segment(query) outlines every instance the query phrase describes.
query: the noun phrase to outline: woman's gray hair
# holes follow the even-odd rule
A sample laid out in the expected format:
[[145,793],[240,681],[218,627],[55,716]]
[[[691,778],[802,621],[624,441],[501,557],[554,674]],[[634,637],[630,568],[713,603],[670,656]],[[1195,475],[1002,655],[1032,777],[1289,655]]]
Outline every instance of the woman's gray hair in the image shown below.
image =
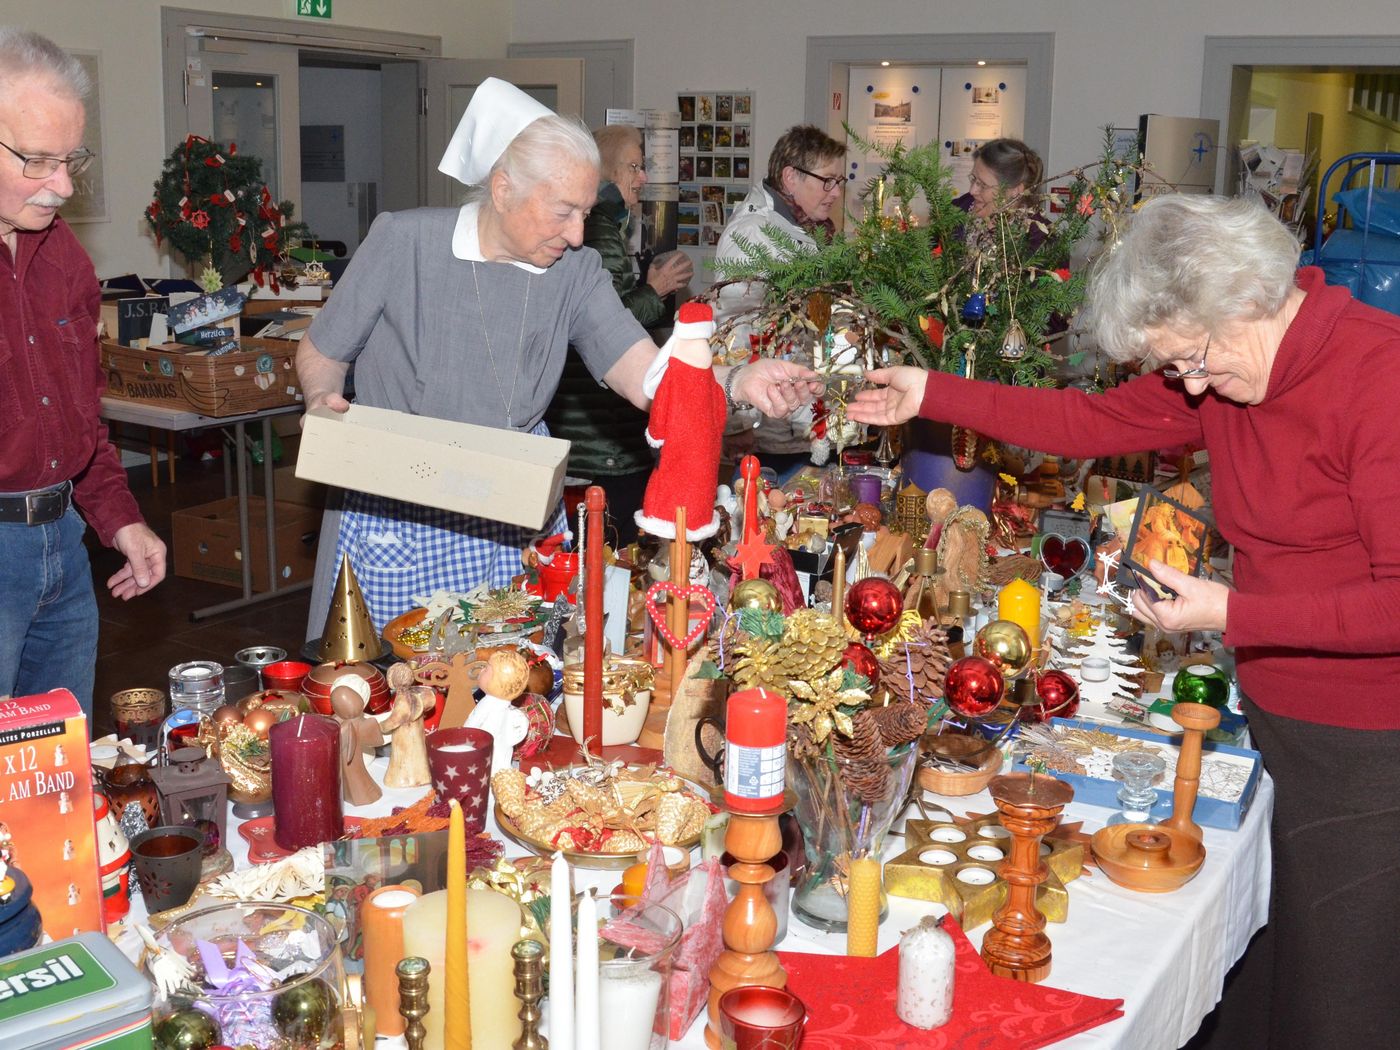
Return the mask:
[[597,172],[600,168],[600,156],[592,134],[579,119],[550,114],[536,119],[519,133],[493,165],[482,185],[469,188],[465,200],[477,200],[488,196],[491,179],[499,171],[509,178],[512,189],[512,199],[517,200],[530,193],[540,184],[548,181],[570,162],[589,166]]
[[1257,199],[1173,194],[1150,198],[1133,217],[1125,235],[1099,258],[1090,276],[1080,326],[1094,335],[1102,351],[1118,362],[1142,359],[1151,349],[1148,331],[1167,328],[1185,333],[1217,334],[1233,322],[1264,318],[1279,312],[1294,285],[1300,252],[1298,240]]
[[47,37],[15,26],[0,26],[0,85],[7,85],[24,76],[40,76],[48,78],[58,92],[82,100],[91,90],[90,78],[79,62]]

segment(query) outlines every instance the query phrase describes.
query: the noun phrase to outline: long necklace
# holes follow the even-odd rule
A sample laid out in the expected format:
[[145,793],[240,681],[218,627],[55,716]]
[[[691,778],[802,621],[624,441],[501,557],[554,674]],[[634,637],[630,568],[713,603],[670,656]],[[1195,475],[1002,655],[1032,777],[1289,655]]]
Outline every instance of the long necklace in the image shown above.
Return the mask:
[[498,392],[506,403],[507,427],[513,429],[512,408],[519,376],[523,368],[523,359],[522,355],[524,332],[528,311],[531,275],[527,273],[524,301],[517,348],[517,361],[509,397],[506,396],[504,387],[500,379],[489,335],[489,326],[484,315],[484,307],[479,286],[476,262],[472,261],[472,272],[478,307],[491,370]]

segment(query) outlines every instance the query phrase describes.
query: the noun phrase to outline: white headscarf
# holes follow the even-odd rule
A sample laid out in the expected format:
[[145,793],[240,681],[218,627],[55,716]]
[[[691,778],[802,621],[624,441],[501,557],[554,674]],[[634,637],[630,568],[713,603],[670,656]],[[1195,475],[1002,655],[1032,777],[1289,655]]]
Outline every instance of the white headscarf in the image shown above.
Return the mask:
[[467,186],[483,184],[491,169],[514,139],[530,124],[541,117],[553,115],[552,111],[510,83],[494,77],[485,80],[477,88],[451,139],[437,169]]

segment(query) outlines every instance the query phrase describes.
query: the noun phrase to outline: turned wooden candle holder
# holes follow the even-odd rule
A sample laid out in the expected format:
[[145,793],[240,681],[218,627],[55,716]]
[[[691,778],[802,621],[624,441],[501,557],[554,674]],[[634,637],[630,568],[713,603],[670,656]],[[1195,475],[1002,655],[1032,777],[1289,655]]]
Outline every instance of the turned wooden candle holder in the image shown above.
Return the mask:
[[1091,850],[1100,868],[1114,882],[1136,891],[1160,893],[1176,890],[1191,880],[1201,868],[1206,855],[1201,829],[1191,820],[1198,792],[1203,739],[1206,732],[1219,724],[1220,714],[1217,709],[1203,704],[1179,703],[1172,708],[1172,717],[1184,730],[1174,783],[1172,815],[1158,825],[1140,824],[1110,825],[1095,833],[1091,841]]
[[719,999],[733,988],[745,986],[785,987],[787,976],[771,948],[777,932],[777,918],[765,895],[764,885],[774,878],[774,869],[766,862],[783,848],[778,816],[785,805],[771,813],[754,815],[731,811],[724,847],[738,861],[728,867],[728,877],[739,883],[739,890],[726,908],[722,925],[725,948],[711,968],[705,1041],[710,1050],[721,1050]]
[[984,937],[981,954],[991,973],[1030,983],[1042,981],[1051,972],[1051,942],[1045,934],[1046,918],[1035,906],[1036,889],[1049,876],[1039,850],[1041,838],[1055,827],[1065,806],[1073,797],[1073,788],[1055,778],[1031,772],[994,777],[987,787],[999,811],[1001,823],[1012,835],[1011,850],[999,873],[1009,888],[1006,901],[993,915],[993,926]]

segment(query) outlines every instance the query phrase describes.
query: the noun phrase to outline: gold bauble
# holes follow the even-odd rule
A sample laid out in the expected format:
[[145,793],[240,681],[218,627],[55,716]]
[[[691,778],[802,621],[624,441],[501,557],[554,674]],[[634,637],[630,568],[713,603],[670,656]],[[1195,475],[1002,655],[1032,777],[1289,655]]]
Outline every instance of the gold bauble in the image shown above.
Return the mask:
[[767,580],[753,578],[738,583],[730,594],[729,605],[730,609],[736,611],[746,608],[754,608],[779,614],[782,610],[781,597],[776,587]]
[[1027,668],[1033,656],[1033,649],[1027,632],[1018,624],[1008,620],[994,620],[977,632],[973,649],[975,654],[993,663],[1007,679],[1015,678]]
[[270,729],[278,720],[276,712],[264,706],[252,710],[243,718],[243,724],[261,739],[267,739]]

